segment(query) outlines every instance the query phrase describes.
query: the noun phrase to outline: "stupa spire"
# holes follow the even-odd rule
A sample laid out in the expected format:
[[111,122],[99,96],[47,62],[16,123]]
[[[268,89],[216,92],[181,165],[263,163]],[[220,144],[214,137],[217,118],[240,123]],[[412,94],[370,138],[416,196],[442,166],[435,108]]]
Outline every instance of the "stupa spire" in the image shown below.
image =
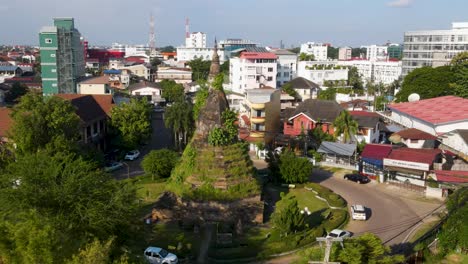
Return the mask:
[[220,61],[218,53],[217,40],[215,36],[215,40],[212,58],[209,75],[208,78],[209,81],[212,82],[216,76],[220,73]]

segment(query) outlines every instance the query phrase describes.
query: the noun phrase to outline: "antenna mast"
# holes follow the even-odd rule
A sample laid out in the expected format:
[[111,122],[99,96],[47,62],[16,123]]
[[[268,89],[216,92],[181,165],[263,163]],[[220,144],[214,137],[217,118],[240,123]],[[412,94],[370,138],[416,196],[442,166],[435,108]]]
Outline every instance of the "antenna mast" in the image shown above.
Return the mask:
[[150,15],[150,26],[149,39],[150,57],[155,51],[155,28],[154,17],[152,13]]
[[186,18],[185,25],[185,37],[186,39],[190,37],[189,28],[189,18]]

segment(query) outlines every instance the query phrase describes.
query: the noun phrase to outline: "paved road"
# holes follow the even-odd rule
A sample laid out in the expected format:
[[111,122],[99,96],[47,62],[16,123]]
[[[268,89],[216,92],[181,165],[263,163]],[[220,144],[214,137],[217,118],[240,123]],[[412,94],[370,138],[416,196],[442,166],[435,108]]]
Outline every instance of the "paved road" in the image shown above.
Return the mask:
[[344,180],[341,175],[332,176],[330,172],[318,169],[315,169],[311,177],[311,181],[319,183],[339,194],[348,202],[348,207],[353,204],[362,204],[368,208],[368,221],[355,221],[351,220],[346,229],[357,235],[367,232],[373,233],[379,236],[382,240],[384,244],[391,246],[394,250],[398,251],[404,248],[404,241],[406,236],[415,225],[426,215],[440,206],[440,203],[430,202],[425,202],[414,199],[416,195],[400,189],[383,184],[372,183],[366,184],[359,184],[349,181]]
[[173,146],[173,141],[171,136],[171,131],[165,127],[163,117],[163,113],[156,113],[154,112],[152,116],[152,127],[153,131],[151,139],[148,145],[143,146],[140,150],[141,153],[139,158],[134,161],[125,161],[123,168],[113,173],[114,177],[118,179],[125,179],[123,178],[138,176],[144,174],[140,164],[144,156],[149,152],[155,149],[170,148]]

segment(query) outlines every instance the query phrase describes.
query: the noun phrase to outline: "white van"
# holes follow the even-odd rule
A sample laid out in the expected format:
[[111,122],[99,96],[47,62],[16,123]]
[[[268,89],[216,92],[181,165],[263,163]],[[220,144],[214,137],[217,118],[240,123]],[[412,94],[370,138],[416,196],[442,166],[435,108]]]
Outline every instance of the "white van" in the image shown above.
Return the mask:
[[365,208],[363,205],[352,205],[351,207],[351,211],[352,219],[355,220],[367,220]]

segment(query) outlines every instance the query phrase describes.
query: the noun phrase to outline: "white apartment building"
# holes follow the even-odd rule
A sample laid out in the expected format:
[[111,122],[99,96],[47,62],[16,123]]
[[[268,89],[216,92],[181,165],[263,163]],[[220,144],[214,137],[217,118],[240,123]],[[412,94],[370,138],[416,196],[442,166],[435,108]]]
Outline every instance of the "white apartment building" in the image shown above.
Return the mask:
[[348,68],[340,65],[338,65],[338,61],[298,61],[297,77],[302,77],[319,85],[323,86],[325,81],[347,81],[348,77]]
[[454,22],[452,25],[452,29],[446,30],[429,30],[405,32],[404,37],[403,60],[403,70],[402,75],[405,76],[414,69],[426,66],[438,67],[449,64],[451,59],[458,53],[468,51],[468,22]]
[[190,33],[188,37],[185,40],[185,47],[188,48],[205,48],[207,47],[206,34],[202,32],[192,32],[194,33]]
[[300,52],[303,53],[309,54],[313,54],[315,58],[315,60],[319,61],[323,61],[327,60],[327,49],[328,47],[324,44],[320,43],[308,42],[307,43],[301,44]]
[[360,60],[350,60],[348,61],[340,61],[338,64],[343,66],[356,67],[364,83],[372,82],[377,83],[381,83],[387,85],[392,83],[400,78],[402,71],[402,61],[382,61]]
[[276,79],[277,73],[277,57],[274,53],[268,52],[241,52],[239,57],[230,58],[230,85],[233,92],[244,94],[246,89],[260,88],[262,86],[268,86],[276,88],[277,83]]
[[[190,61],[198,58],[202,58],[204,60],[211,60],[213,54],[214,48],[196,48],[178,47],[177,50],[177,60],[180,61]],[[218,54],[221,62],[223,62],[224,56],[224,51],[218,49]]]
[[341,47],[340,49],[339,47],[338,60],[343,61],[350,60],[352,57],[352,49],[349,47]]
[[388,48],[387,46],[383,46],[371,45],[369,46],[363,46],[360,48],[366,48],[367,52],[366,53],[366,59],[369,60],[374,61],[383,60],[387,60],[388,52]]
[[125,56],[136,56],[145,54],[149,51],[149,47],[145,45],[131,45],[116,43],[112,43],[111,48],[111,50],[125,52]]
[[278,57],[277,62],[277,76],[276,80],[277,84],[277,87],[281,87],[283,84],[288,82],[292,80],[294,75],[295,77],[297,74],[297,54],[294,53],[287,50],[274,50],[273,53]]

